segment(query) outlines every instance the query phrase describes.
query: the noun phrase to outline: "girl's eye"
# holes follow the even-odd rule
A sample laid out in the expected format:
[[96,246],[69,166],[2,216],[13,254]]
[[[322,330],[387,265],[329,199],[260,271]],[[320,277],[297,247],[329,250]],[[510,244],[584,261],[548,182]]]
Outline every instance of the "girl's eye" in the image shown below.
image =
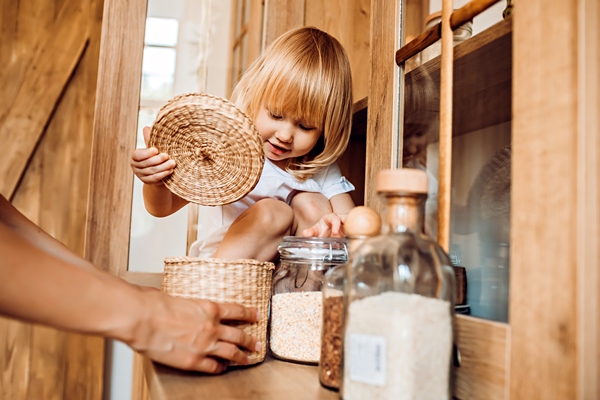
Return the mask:
[[305,131],[311,131],[315,129],[314,127],[308,127],[302,124],[299,124],[300,129],[304,130]]
[[282,119],[282,116],[280,115],[278,115],[270,111],[269,110],[270,117],[276,120]]

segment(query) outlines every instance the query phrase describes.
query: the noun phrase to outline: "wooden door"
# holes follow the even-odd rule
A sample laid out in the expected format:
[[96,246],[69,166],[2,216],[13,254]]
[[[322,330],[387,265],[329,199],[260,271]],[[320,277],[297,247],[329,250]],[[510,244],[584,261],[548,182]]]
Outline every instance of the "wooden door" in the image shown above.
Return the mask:
[[[598,30],[600,11],[597,2],[569,0],[561,2],[529,1],[516,1],[512,21],[512,108],[512,175],[510,202],[510,268],[509,323],[504,323],[464,316],[456,316],[457,338],[462,358],[460,367],[455,368],[454,396],[466,399],[547,399],[598,398],[600,394],[597,378],[599,374],[599,310],[598,236],[599,130],[598,108],[599,84],[599,51]],[[401,164],[401,135],[398,131],[400,72],[391,55],[397,50],[402,2],[372,0],[371,37],[382,38],[371,43],[371,84],[368,103],[366,196],[368,205],[380,207],[373,188],[375,174],[382,168],[394,168]],[[497,87],[484,88],[490,96],[499,95]],[[480,6],[483,1],[472,1]]]
[[[0,73],[0,139],[4,145],[0,171],[0,191],[21,212],[76,253],[83,256],[91,138],[103,1],[88,0],[47,1],[21,0],[3,3],[0,15],[1,34],[0,59],[2,66]],[[104,339],[63,332],[50,328],[3,318],[0,322],[0,399],[12,400],[31,399],[102,399],[103,389]]]

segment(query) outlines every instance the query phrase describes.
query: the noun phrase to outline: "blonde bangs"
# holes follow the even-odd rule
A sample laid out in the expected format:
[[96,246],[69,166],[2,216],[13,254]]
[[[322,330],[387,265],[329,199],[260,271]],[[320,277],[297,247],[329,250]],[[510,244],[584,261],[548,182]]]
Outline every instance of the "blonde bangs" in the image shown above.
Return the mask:
[[323,88],[314,84],[314,77],[310,77],[306,70],[299,69],[287,70],[289,71],[278,70],[275,76],[271,76],[270,83],[266,84],[262,102],[263,105],[277,113],[286,115],[309,126],[317,129],[323,131],[325,122],[326,108],[328,98],[328,94]]

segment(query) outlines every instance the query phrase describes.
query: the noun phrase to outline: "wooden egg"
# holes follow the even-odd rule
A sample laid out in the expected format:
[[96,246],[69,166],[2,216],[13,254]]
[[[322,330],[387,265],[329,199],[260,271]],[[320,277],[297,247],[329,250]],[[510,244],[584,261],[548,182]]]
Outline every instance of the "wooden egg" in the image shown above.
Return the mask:
[[344,228],[345,232],[348,237],[371,236],[379,235],[381,226],[381,219],[378,213],[374,210],[365,206],[357,206],[348,213],[344,222]]

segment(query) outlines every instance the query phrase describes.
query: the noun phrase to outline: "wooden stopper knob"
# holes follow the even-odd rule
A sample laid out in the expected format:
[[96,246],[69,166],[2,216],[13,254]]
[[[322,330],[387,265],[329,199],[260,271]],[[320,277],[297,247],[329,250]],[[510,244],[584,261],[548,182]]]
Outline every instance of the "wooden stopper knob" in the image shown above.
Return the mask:
[[381,220],[379,214],[374,210],[365,206],[357,206],[348,213],[344,222],[344,228],[345,232],[348,237],[373,236],[380,234],[381,224]]

